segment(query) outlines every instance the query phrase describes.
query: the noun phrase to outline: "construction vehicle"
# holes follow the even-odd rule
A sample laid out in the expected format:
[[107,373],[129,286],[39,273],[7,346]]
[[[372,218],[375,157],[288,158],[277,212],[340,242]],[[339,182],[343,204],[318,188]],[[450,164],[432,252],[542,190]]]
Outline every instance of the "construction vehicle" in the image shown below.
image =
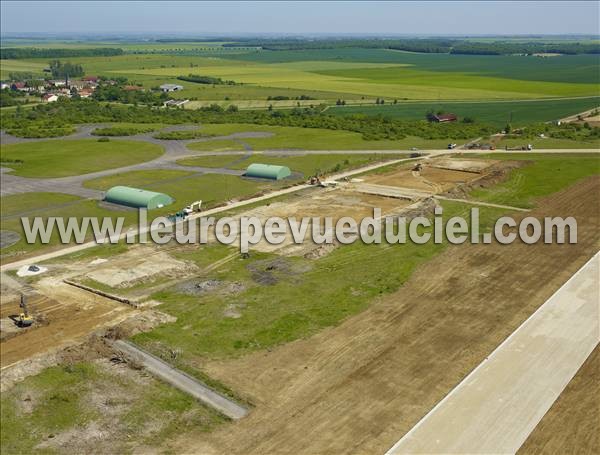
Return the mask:
[[20,327],[28,327],[32,325],[34,321],[32,316],[29,314],[25,296],[21,293],[20,308],[24,311],[19,314],[19,316],[16,324]]
[[175,223],[179,221],[183,221],[187,216],[188,214],[183,210],[172,214],[169,214],[167,217],[168,221]]
[[416,172],[420,172],[422,169],[422,163],[418,163],[413,167],[412,171]]
[[189,205],[184,208],[183,211],[186,215],[189,215],[195,212],[200,212],[201,208],[202,200],[198,200],[200,201],[196,201]]
[[455,143],[452,143],[448,144],[447,148],[449,149],[453,149],[457,147],[457,144]]

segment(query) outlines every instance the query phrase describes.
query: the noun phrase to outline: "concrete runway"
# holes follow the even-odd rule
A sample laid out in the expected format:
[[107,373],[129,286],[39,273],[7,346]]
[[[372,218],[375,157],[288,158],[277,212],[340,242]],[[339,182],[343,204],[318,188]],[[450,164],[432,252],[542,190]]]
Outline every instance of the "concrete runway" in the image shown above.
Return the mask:
[[597,253],[483,362],[474,370],[388,451],[386,455],[426,453],[431,454],[467,453],[472,454],[512,454],[518,450],[573,377],[600,340],[600,253]]

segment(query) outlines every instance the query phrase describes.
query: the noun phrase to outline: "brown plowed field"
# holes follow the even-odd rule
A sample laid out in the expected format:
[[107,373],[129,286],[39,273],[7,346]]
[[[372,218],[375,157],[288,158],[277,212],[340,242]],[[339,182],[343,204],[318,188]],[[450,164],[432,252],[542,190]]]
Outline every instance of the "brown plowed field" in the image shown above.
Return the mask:
[[520,449],[517,455],[542,454],[587,454],[592,455],[600,453],[600,435],[598,431],[600,427],[600,347],[597,346],[573,379],[565,389]]
[[312,337],[234,360],[208,363],[205,368],[209,374],[250,398],[257,405],[246,419],[224,426],[210,434],[187,435],[176,442],[175,450],[199,453],[339,454],[384,453],[550,296],[599,249],[600,177],[595,176],[541,201],[537,209],[527,215],[576,216],[578,223],[578,245],[513,244],[509,245],[463,245],[450,247],[432,261],[423,265],[399,291],[373,303],[366,311]]

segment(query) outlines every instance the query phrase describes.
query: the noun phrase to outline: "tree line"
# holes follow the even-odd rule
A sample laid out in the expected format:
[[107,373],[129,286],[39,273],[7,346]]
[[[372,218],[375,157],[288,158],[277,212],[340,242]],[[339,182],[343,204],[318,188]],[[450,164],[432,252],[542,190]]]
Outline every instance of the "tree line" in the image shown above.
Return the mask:
[[312,40],[295,39],[251,40],[242,40],[232,43],[225,43],[223,47],[239,47],[252,46],[274,51],[291,50],[307,50],[353,48],[370,48],[389,49],[423,53],[443,53],[473,55],[501,55],[520,54],[553,53],[573,55],[578,54],[600,54],[600,43],[594,42],[575,42],[571,41],[559,42],[514,42],[503,40],[484,42],[439,38],[441,39],[404,39],[400,40],[380,39],[334,39]]
[[231,80],[224,80],[218,77],[205,76],[192,74],[187,75],[189,76],[178,76],[177,79],[179,80],[196,83],[202,84],[217,85],[236,85],[236,82]]
[[56,58],[79,57],[114,56],[122,55],[125,52],[120,48],[83,48],[79,49],[75,48],[2,48],[0,51],[0,59],[16,59],[39,58]]

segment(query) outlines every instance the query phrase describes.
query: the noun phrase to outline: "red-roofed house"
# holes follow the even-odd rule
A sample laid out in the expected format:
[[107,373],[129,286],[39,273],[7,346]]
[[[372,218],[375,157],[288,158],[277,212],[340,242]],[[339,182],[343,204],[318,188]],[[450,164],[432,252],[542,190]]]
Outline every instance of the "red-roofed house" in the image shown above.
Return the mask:
[[80,90],[79,89],[78,93],[81,98],[89,98],[94,92],[94,90],[90,88],[84,88]]
[[97,83],[98,79],[98,77],[96,76],[86,76],[81,79],[86,82],[90,82]]
[[440,123],[445,122],[453,122],[457,121],[457,117],[455,114],[451,113],[446,113],[448,114],[433,115],[433,120]]
[[55,94],[49,93],[42,95],[42,101],[45,102],[54,102],[58,100],[58,96]]

